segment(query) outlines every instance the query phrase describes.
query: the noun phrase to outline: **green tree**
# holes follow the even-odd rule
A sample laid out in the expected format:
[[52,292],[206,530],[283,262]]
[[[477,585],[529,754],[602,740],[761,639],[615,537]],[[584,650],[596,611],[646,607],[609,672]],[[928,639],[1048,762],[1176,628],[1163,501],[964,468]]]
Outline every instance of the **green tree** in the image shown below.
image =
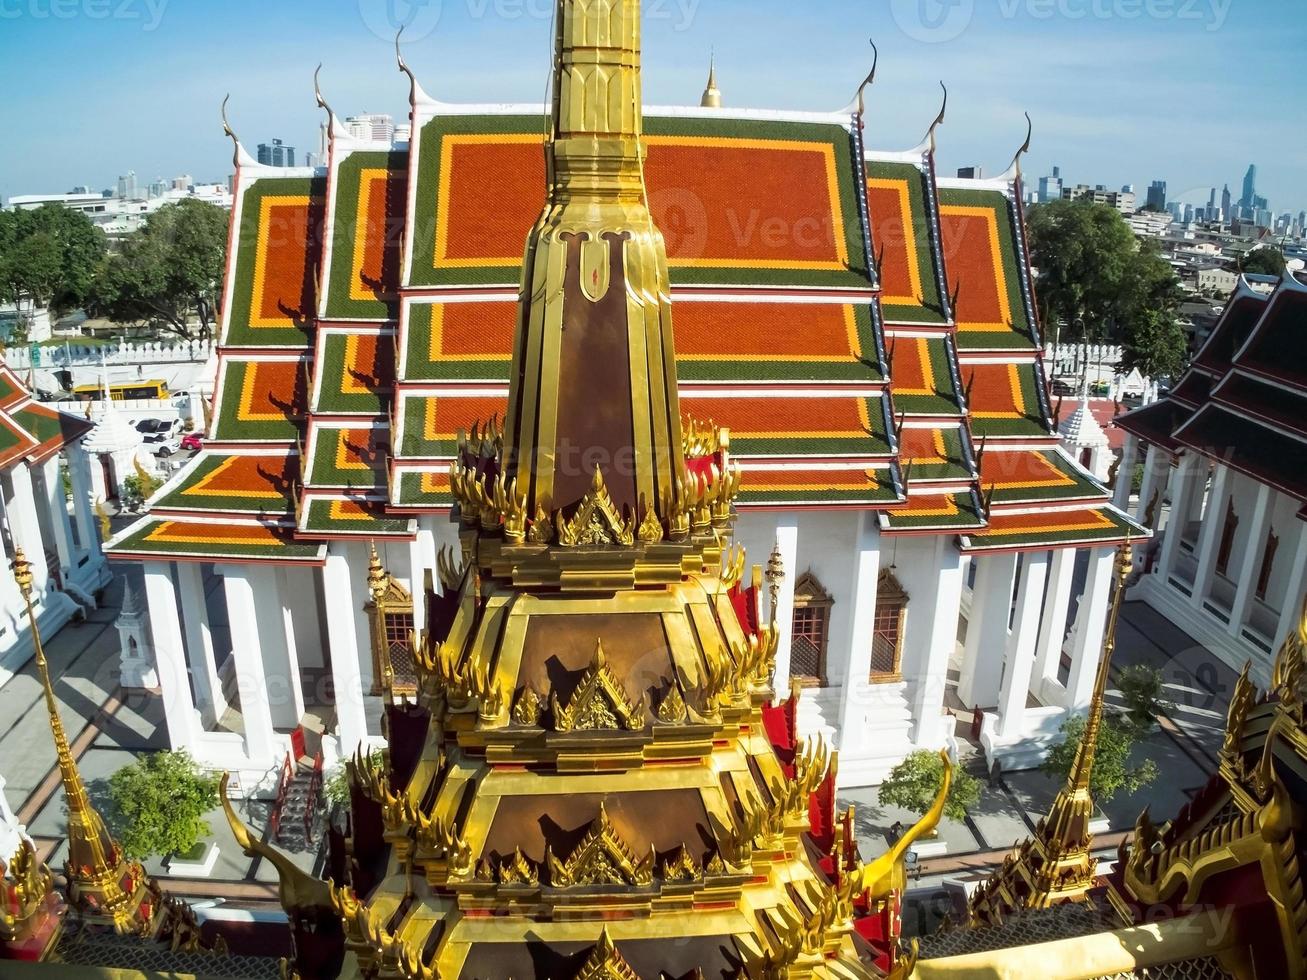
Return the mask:
[[148,754],[113,774],[109,781],[109,794],[116,810],[116,834],[126,856],[137,859],[191,851],[211,830],[203,816],[219,804],[217,779],[204,774],[188,753],[167,751]]
[[1158,716],[1168,710],[1173,705],[1164,697],[1165,683],[1161,670],[1145,664],[1135,664],[1124,668],[1117,677],[1116,685],[1124,701],[1126,719],[1140,736],[1148,734],[1156,725]]
[[[1130,794],[1154,782],[1158,774],[1157,764],[1149,759],[1132,765],[1131,756],[1141,734],[1126,716],[1109,713],[1104,718],[1100,729],[1090,783],[1090,788],[1096,802],[1101,806],[1123,791]],[[1061,726],[1062,741],[1052,749],[1043,767],[1050,776],[1065,780],[1069,774],[1085,730],[1086,722],[1084,716],[1072,715]]]
[[1128,326],[1150,311],[1164,316],[1177,309],[1181,296],[1180,282],[1153,240],[1138,241],[1121,214],[1109,206],[1084,199],[1055,201],[1032,208],[1029,217],[1029,237],[1032,261],[1039,271],[1038,291],[1041,319],[1048,331],[1061,320],[1070,326],[1070,335],[1060,339],[1100,342],[1124,342],[1129,351]]
[[1247,252],[1241,259],[1239,263],[1239,271],[1245,274],[1283,277],[1287,268],[1286,260],[1282,251],[1277,247],[1268,245],[1263,245],[1254,248]]
[[[342,759],[329,770],[323,782],[323,795],[333,805],[347,805],[350,798],[350,783],[346,761]],[[380,749],[374,749],[369,753],[368,760],[370,765],[374,768],[381,768],[384,763],[384,755]]]
[[86,302],[97,269],[102,263],[106,249],[105,235],[83,214],[52,203],[35,210],[0,211],[0,302],[49,308],[57,314],[78,308]]
[[211,336],[225,263],[228,216],[222,209],[202,201],[188,199],[162,206],[149,217],[144,227],[126,238],[118,252],[108,259],[96,280],[93,295],[93,311],[122,323],[149,323],[188,339],[193,335],[192,320],[199,320],[198,337]]
[[[910,754],[890,772],[878,789],[878,801],[882,804],[898,807],[923,815],[933,803],[943,781],[944,771],[943,761],[937,753],[920,749]],[[952,783],[945,807],[945,816],[956,821],[962,821],[970,808],[978,802],[981,788],[980,781],[955,765]]]
[[1123,343],[1123,365],[1128,369],[1138,368],[1147,377],[1176,377],[1186,365],[1189,338],[1173,313],[1146,309],[1136,314],[1125,324],[1121,339]]

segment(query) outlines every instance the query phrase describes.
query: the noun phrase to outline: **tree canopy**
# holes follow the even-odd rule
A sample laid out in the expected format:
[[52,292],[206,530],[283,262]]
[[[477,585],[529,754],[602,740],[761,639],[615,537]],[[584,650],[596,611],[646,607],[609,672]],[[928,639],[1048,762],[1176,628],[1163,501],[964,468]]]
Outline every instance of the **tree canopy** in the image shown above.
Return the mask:
[[192,321],[198,319],[198,337],[210,336],[218,302],[225,260],[228,217],[223,209],[202,201],[185,199],[164,205],[150,215],[144,227],[127,238],[119,250],[108,259],[96,281],[91,304],[95,312],[122,323],[150,323],[189,339],[195,330]]
[[[1122,791],[1132,793],[1154,782],[1158,774],[1158,768],[1154,760],[1148,759],[1132,765],[1131,757],[1135,744],[1144,734],[1124,715],[1109,713],[1104,718],[1099,730],[1095,757],[1090,779],[1090,790],[1097,804],[1102,806]],[[1059,728],[1064,739],[1052,749],[1043,767],[1048,774],[1064,780],[1069,774],[1086,727],[1086,719],[1080,715],[1071,715]]]
[[109,794],[116,810],[115,830],[125,855],[137,859],[189,851],[211,831],[203,816],[220,803],[217,780],[202,773],[190,755],[180,751],[147,753],[133,763],[115,772],[109,779]]
[[1071,332],[1062,339],[1122,343],[1135,365],[1171,368],[1147,372],[1155,374],[1172,373],[1182,365],[1186,346],[1183,331],[1172,324],[1181,296],[1179,279],[1153,240],[1138,240],[1120,213],[1110,206],[1083,199],[1054,201],[1034,207],[1028,216],[1032,263],[1039,269],[1038,291],[1041,319],[1050,335],[1057,322],[1064,321]]
[[1282,251],[1274,246],[1264,245],[1252,249],[1243,256],[1239,263],[1239,271],[1245,274],[1274,276],[1283,277],[1287,267],[1286,259]]
[[75,309],[85,302],[106,250],[105,235],[83,214],[52,203],[38,209],[0,211],[0,302],[19,304],[25,302],[60,313]]
[[[884,805],[895,806],[923,815],[933,803],[943,782],[944,770],[943,761],[937,753],[926,750],[918,750],[910,754],[890,772],[878,790],[878,802]],[[969,809],[975,806],[980,797],[980,782],[974,777],[955,765],[952,783],[945,807],[945,816],[956,821],[964,820]]]

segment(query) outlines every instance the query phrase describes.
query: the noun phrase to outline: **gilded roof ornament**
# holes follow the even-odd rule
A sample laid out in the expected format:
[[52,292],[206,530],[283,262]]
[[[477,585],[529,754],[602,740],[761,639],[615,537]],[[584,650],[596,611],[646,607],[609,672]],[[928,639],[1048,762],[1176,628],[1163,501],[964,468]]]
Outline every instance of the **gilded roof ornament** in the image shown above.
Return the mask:
[[593,659],[565,706],[555,694],[552,698],[552,711],[555,731],[562,732],[608,730],[640,731],[645,727],[646,704],[643,696],[634,704],[629,698],[623,686],[610,667],[601,640],[597,640]]
[[688,707],[680,690],[679,684],[673,681],[667,694],[660,703],[657,714],[659,721],[666,724],[683,724],[688,718]]
[[605,925],[602,929],[599,939],[591,953],[576,976],[576,980],[640,980],[639,976],[631,967],[616,948]]
[[630,547],[635,541],[634,519],[630,516],[623,516],[614,503],[606,485],[601,469],[596,464],[589,490],[569,519],[560,511],[555,514],[558,543],[566,547],[585,545],[614,545]]
[[607,814],[605,805],[601,802],[598,815],[585,835],[565,860],[560,860],[547,848],[546,860],[549,870],[549,884],[556,888],[593,885],[618,885],[641,886],[651,884],[653,876],[654,856],[652,850],[642,861],[638,859],[613,826]]

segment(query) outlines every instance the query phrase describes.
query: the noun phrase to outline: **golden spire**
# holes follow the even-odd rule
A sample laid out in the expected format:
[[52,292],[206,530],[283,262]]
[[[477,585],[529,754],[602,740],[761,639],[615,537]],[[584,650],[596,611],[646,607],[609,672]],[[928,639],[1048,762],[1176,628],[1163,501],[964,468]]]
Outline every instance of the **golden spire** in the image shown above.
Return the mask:
[[715,72],[715,55],[710,60],[710,70],[707,85],[701,99],[701,107],[708,108],[722,108],[722,93],[718,87]]
[[99,814],[91,804],[68,742],[59,714],[32,600],[33,584],[32,567],[21,548],[17,548],[13,562],[14,576],[24,600],[34,646],[35,663],[42,686],[68,810],[68,855],[66,870],[70,902],[86,916],[107,919],[119,933],[145,933],[152,924],[154,909],[144,903],[149,882],[139,864],[124,859]]
[[527,242],[504,449],[505,499],[520,499],[525,514],[568,512],[591,492],[596,461],[617,512],[643,515],[650,509],[666,527],[683,494],[684,468],[665,243],[649,212],[643,170],[639,0],[558,0],[551,130],[546,148],[550,178],[550,197]]
[[1105,709],[1105,700],[1120,613],[1133,564],[1132,543],[1128,541],[1120,547],[1114,569],[1113,594],[1086,725],[1066,782],[1055,799],[1047,817],[1038,823],[1034,837],[1027,840],[972,897],[970,913],[972,924],[994,923],[1014,909],[1044,907],[1069,901],[1082,901],[1095,878],[1096,862],[1091,853],[1093,838],[1090,827],[1095,809],[1091,788],[1092,772]]

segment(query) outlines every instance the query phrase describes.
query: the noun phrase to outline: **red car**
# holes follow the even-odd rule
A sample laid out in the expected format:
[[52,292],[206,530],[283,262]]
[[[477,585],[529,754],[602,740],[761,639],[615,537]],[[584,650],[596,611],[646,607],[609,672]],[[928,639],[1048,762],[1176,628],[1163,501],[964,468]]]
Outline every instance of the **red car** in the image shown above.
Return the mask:
[[198,451],[203,448],[204,438],[202,434],[198,432],[192,432],[184,435],[180,442],[180,449],[184,451]]

